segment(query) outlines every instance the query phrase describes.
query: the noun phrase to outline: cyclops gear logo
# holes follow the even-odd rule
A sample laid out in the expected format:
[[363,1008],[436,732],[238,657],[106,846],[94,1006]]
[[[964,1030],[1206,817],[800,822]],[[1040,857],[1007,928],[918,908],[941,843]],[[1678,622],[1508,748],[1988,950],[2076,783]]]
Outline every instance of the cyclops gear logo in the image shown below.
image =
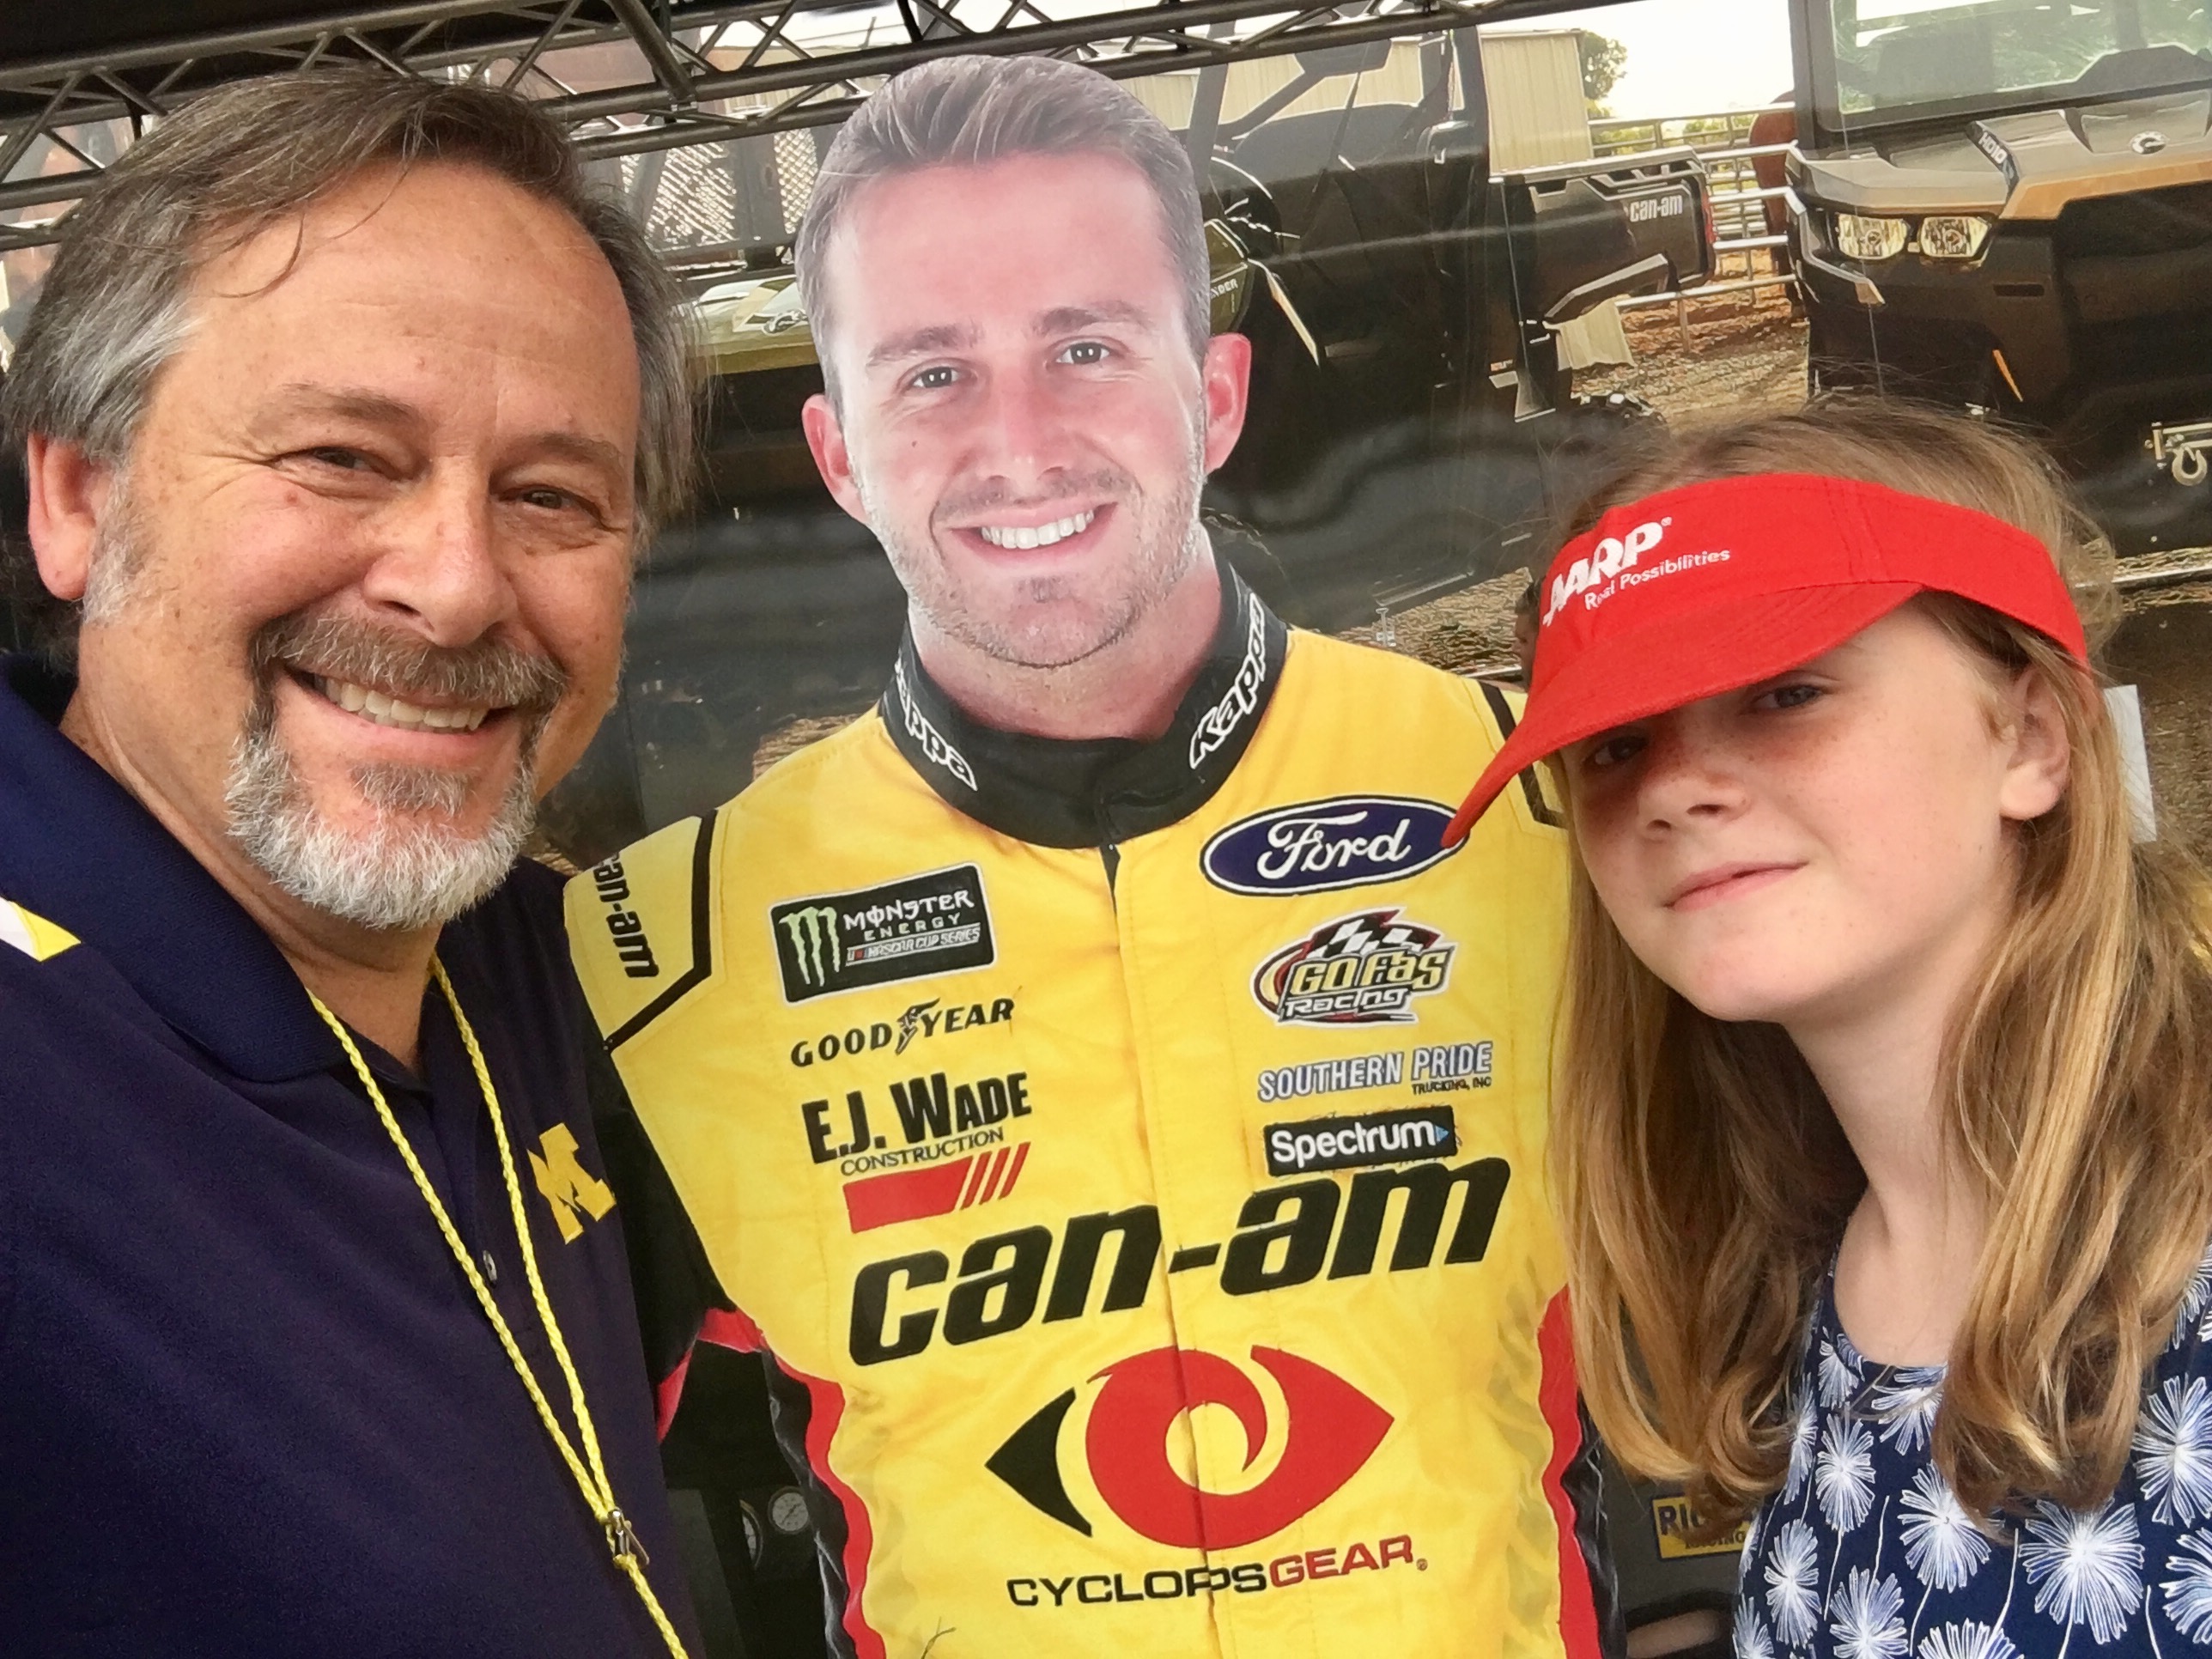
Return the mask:
[[869,986],[988,966],[995,957],[980,870],[969,864],[854,892],[810,896],[775,905],[769,912],[786,1002],[793,1003]]
[[1212,836],[1200,855],[1200,867],[1209,882],[1225,891],[1259,896],[1328,891],[1401,879],[1430,868],[1457,849],[1442,847],[1442,834],[1452,814],[1438,803],[1408,798],[1346,796],[1284,806],[1241,820]]
[[1339,918],[1270,957],[1254,975],[1253,992],[1261,1006],[1281,1023],[1326,1026],[1414,1021],[1412,999],[1444,989],[1456,947],[1434,929],[1401,920],[1397,909],[1382,909]]
[[[1281,1431],[1271,1434],[1267,1406],[1250,1377],[1231,1361],[1207,1352],[1159,1348],[1118,1362],[1097,1375],[1103,1383],[1092,1402],[1081,1443],[1093,1485],[1114,1515],[1132,1531],[1164,1547],[1214,1551],[1237,1549],[1279,1533],[1332,1497],[1366,1463],[1392,1425],[1391,1414],[1344,1379],[1311,1361],[1278,1349],[1255,1346],[1251,1358],[1279,1387],[1285,1407]],[[1034,1414],[988,1460],[986,1467],[1040,1511],[1088,1536],[1094,1528],[1068,1496],[1059,1463],[1061,1428],[1078,1397],[1071,1389]],[[1179,1417],[1209,1404],[1229,1409],[1244,1432],[1243,1469],[1249,1471],[1272,1443],[1280,1448],[1274,1469],[1255,1486],[1233,1493],[1211,1492],[1186,1480],[1168,1459],[1169,1434]]]

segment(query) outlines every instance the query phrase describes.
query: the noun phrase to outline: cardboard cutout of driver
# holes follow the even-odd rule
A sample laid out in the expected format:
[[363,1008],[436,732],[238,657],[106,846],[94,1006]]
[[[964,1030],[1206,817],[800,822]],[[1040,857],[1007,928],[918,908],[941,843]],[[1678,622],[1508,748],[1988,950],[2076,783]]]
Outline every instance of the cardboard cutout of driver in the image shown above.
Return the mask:
[[811,446],[836,499],[878,536],[909,596],[909,626],[880,706],[708,815],[656,833],[570,886],[574,951],[618,1067],[736,1314],[709,1336],[768,1352],[817,1502],[837,1652],[866,1656],[1496,1654],[1594,1656],[1613,1619],[1545,1182],[1547,1053],[1565,908],[1563,836],[1534,782],[1447,851],[1449,803],[1512,725],[1506,696],[1389,654],[1286,629],[1212,552],[1197,515],[1200,488],[1242,428],[1249,345],[1206,332],[1206,262],[1190,166],[1178,142],[1125,90],[1087,69],[1043,58],[951,58],[897,76],[847,124],[825,159],[796,260],[829,387],[805,415]]

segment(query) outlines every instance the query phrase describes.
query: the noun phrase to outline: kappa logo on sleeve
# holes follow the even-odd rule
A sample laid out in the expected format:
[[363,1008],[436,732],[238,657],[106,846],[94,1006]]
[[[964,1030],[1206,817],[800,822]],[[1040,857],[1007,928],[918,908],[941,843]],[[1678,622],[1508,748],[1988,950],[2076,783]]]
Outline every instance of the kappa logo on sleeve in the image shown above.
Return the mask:
[[858,988],[990,966],[996,956],[979,867],[969,864],[852,892],[812,896],[776,904],[769,912],[786,1001],[793,1004]]

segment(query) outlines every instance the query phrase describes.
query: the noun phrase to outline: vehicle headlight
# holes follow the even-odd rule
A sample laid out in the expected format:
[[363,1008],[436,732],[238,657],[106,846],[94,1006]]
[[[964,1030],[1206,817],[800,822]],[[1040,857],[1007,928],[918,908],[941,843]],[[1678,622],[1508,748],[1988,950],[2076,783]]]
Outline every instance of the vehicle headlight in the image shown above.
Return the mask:
[[1932,216],[1921,220],[1917,240],[1918,252],[1928,258],[1951,259],[1972,259],[1978,254],[1991,228],[1989,220],[1972,216]]
[[1837,243],[1846,256],[1863,260],[1881,260],[1894,257],[1904,251],[1908,239],[1909,222],[1903,219],[1865,216],[1839,212],[1836,216]]

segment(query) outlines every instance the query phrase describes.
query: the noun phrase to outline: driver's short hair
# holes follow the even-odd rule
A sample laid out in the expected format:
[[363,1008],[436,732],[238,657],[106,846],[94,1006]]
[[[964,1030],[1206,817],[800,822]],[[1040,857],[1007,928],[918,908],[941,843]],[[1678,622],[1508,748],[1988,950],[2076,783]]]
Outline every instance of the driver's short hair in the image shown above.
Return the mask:
[[1048,57],[955,55],[933,60],[894,76],[847,121],[824,155],[794,250],[793,264],[830,395],[838,396],[828,337],[834,325],[824,277],[825,256],[858,191],[882,177],[938,166],[979,167],[1016,156],[1103,155],[1123,160],[1143,174],[1159,204],[1162,235],[1183,292],[1183,324],[1194,353],[1203,353],[1210,331],[1210,271],[1200,199],[1190,159],[1176,137],[1127,89],[1092,69]]

